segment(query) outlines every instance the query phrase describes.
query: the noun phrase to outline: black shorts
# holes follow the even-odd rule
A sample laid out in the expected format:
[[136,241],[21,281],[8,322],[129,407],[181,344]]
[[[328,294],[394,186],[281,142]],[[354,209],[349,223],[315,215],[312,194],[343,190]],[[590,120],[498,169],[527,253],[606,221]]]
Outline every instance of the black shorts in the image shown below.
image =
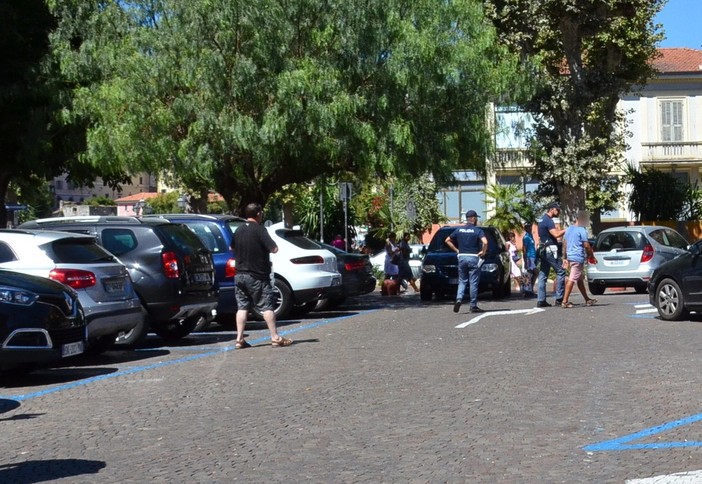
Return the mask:
[[274,293],[270,279],[258,279],[246,273],[240,273],[236,275],[236,285],[235,294],[238,310],[250,310],[254,307],[261,313],[274,310]]

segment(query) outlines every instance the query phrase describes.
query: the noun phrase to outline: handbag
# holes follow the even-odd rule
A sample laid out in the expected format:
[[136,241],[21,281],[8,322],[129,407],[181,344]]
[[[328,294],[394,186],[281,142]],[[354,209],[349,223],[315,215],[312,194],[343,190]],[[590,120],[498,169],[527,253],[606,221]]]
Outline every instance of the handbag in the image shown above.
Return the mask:
[[402,261],[402,254],[399,252],[392,254],[391,260],[390,262],[394,265],[399,265]]

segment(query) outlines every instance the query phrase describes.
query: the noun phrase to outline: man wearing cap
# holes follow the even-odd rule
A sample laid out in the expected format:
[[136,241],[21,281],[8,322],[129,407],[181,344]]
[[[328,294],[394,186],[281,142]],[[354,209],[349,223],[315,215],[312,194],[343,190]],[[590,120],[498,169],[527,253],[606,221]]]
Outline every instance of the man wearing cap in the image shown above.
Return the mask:
[[469,210],[466,214],[467,222],[465,226],[457,228],[445,241],[446,245],[458,254],[458,269],[459,281],[457,295],[453,310],[456,314],[460,309],[467,284],[470,283],[470,313],[483,312],[477,305],[478,290],[481,272],[482,261],[488,249],[488,241],[482,229],[476,226],[479,215],[473,210]]
[[538,233],[540,241],[540,266],[539,270],[538,283],[537,307],[551,307],[552,305],[546,301],[546,284],[551,268],[553,268],[556,274],[556,305],[561,305],[564,295],[566,272],[561,261],[561,255],[559,249],[558,239],[564,235],[565,230],[556,228],[553,218],[559,216],[560,212],[560,204],[553,202],[547,206],[546,211],[542,219],[538,224]]

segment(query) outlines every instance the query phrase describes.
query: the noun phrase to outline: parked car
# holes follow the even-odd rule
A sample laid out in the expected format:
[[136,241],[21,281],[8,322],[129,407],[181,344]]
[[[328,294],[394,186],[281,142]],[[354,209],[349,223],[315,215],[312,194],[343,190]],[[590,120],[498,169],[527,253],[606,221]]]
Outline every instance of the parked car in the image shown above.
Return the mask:
[[691,311],[697,312],[702,311],[702,261],[701,257],[702,251],[702,240],[689,246],[683,254],[676,258],[663,264],[654,270],[648,284],[649,300],[652,305],[657,308],[659,314],[662,319],[671,321],[685,319]]
[[587,278],[590,291],[596,295],[603,294],[607,287],[632,287],[639,293],[645,293],[653,271],[667,261],[671,260],[685,252],[688,244],[684,237],[674,230],[666,227],[656,226],[629,226],[606,229],[597,236],[593,250],[598,264],[591,260],[587,270]]
[[[163,214],[146,216],[145,219],[152,218],[159,218],[170,222],[183,224],[196,234],[211,253],[213,259],[216,279],[219,291],[217,307],[217,318],[221,321],[233,321],[237,308],[235,297],[235,275],[236,271],[234,255],[231,248],[233,234],[227,220],[239,220],[242,224],[246,220],[228,215],[226,221],[222,216],[199,214],[181,213],[177,214]],[[206,328],[212,318],[202,318],[199,324],[195,327],[196,332]]]
[[[295,310],[299,315],[315,307],[318,300],[328,297],[340,297],[342,293],[341,276],[337,270],[337,263],[335,255],[323,248],[316,242],[306,237],[302,231],[284,228],[282,222],[266,228],[279,249],[277,253],[271,255],[275,290],[277,297],[275,311],[277,319],[285,319]],[[246,221],[234,216],[222,215],[221,219],[226,221],[233,233]],[[260,319],[261,315],[254,310],[254,314]]]
[[341,294],[336,297],[331,297],[321,300],[318,309],[339,306],[346,298],[363,295],[372,292],[377,285],[377,281],[373,275],[373,268],[368,255],[352,253],[350,253],[327,244],[320,243],[321,247],[327,250],[336,256],[337,262],[337,268],[341,276]]
[[117,343],[131,345],[140,341],[150,329],[165,339],[177,339],[188,335],[202,318],[210,318],[217,305],[217,290],[211,254],[196,235],[184,225],[171,223],[164,220],[113,216],[89,216],[42,219],[24,223],[20,227],[48,228],[75,233],[89,234],[127,266],[134,288],[147,314],[146,322],[118,339]]
[[1,230],[0,235],[0,268],[52,279],[65,284],[77,291],[87,321],[89,343],[96,351],[108,348],[120,334],[124,334],[143,324],[145,315],[127,270],[115,257],[98,245],[93,237],[56,231],[36,230]]
[[[421,278],[422,272],[421,265],[422,267],[422,261],[426,247],[419,244],[410,244],[411,253],[409,262],[414,278],[418,280]],[[370,259],[372,265],[377,271],[384,272],[385,255],[385,251],[383,250],[370,258]]]
[[86,322],[76,291],[65,285],[47,278],[0,269],[0,370],[5,371],[20,368],[28,369],[35,364],[48,362],[81,354],[84,350],[87,336]]
[[[420,288],[421,299],[426,301],[431,300],[434,295],[441,296],[449,296],[455,299],[458,283],[458,266],[457,255],[444,242],[456,228],[456,226],[444,226],[435,233],[428,247],[422,265],[422,274]],[[479,290],[484,291],[491,290],[495,298],[508,297],[511,293],[510,266],[509,257],[504,239],[497,229],[493,227],[481,227],[488,240],[488,251],[481,269],[481,276]]]

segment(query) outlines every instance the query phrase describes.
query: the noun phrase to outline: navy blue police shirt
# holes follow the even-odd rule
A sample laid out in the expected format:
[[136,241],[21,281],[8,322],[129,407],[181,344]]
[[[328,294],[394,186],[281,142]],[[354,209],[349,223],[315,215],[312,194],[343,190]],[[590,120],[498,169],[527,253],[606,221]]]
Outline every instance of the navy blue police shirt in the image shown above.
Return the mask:
[[538,232],[539,238],[541,243],[545,245],[557,245],[557,239],[549,231],[556,228],[555,224],[552,218],[546,214],[544,214],[543,218],[538,224]]
[[482,229],[470,223],[462,227],[456,229],[450,236],[451,241],[458,249],[460,254],[478,254],[482,247],[482,243],[481,238],[485,236]]

